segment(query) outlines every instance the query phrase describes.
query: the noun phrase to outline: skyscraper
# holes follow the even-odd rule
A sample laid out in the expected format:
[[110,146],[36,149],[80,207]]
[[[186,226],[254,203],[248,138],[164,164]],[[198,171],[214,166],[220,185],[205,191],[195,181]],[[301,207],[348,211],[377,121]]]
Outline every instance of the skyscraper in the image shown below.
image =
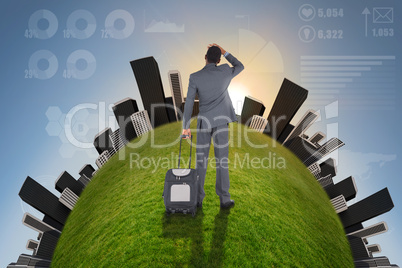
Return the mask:
[[[293,131],[294,127],[293,125],[289,123],[285,128],[282,133],[280,137],[278,137],[277,141],[281,143],[282,145],[283,143],[290,134]],[[267,129],[266,131],[268,131]]]
[[391,264],[388,258],[383,256],[379,257],[371,258],[366,258],[355,260],[354,263],[356,268],[359,268],[374,267],[372,268],[379,267],[383,268],[388,267],[395,268],[399,268],[399,266],[397,265]]
[[317,151],[312,154],[309,158],[303,161],[306,166],[309,166],[322,158],[330,153],[343,146],[344,144],[342,141],[337,138],[331,138],[331,139],[321,146],[319,147]]
[[55,231],[45,231],[47,232],[43,232],[36,251],[36,255],[35,257],[51,260],[52,256],[57,244],[60,234],[59,232]]
[[265,110],[265,106],[264,105],[261,101],[250,96],[246,96],[244,100],[244,102],[241,114],[241,123],[247,126],[249,126],[254,115],[262,116]]
[[26,226],[40,233],[46,232],[47,231],[56,230],[60,232],[59,230],[35,217],[29,213],[25,213],[23,216],[22,223]]
[[59,201],[71,210],[72,210],[79,198],[76,194],[67,187],[67,188],[64,189],[59,198]]
[[21,254],[18,259],[16,263],[11,263],[6,267],[8,268],[19,267],[17,268],[28,267],[26,268],[35,267],[50,267],[51,262],[49,259],[45,259],[34,256],[32,256],[25,254]]
[[308,94],[307,90],[297,85],[285,78],[282,84],[274,103],[272,108],[268,116],[268,127],[269,131],[268,134],[273,138],[277,140],[279,139],[283,131],[293,118],[296,113],[306,99]]
[[388,231],[388,227],[387,224],[383,221],[370,226],[369,226],[357,231],[352,232],[346,235],[351,236],[363,238],[367,238],[370,237],[387,232]]
[[376,193],[352,205],[345,211],[339,214],[340,218],[347,233],[349,233],[349,228],[361,223],[372,218],[380,215],[391,210],[394,206],[392,199],[387,188],[384,188]]
[[106,150],[102,152],[98,157],[95,162],[98,167],[99,168],[100,168],[109,160],[110,156],[110,154],[108,150]]
[[[301,137],[297,136],[292,139],[292,143],[290,144],[289,145],[288,149],[290,150],[303,162],[310,158],[319,148],[320,147],[315,144],[313,144],[309,141]],[[311,165],[307,165],[305,166],[309,166]]]
[[287,147],[291,144],[294,138],[299,136],[305,132],[314,122],[319,116],[318,112],[312,110],[308,110],[295,126],[290,134],[288,135],[283,144]]
[[84,188],[89,184],[90,180],[84,173],[83,176],[82,174],[78,180],[84,187]]
[[149,119],[148,114],[146,110],[143,110],[136,113],[131,116],[132,123],[133,125],[137,136],[140,136],[152,130],[152,127]]
[[319,131],[320,132],[315,133],[309,140],[311,143],[315,144],[319,144],[319,142],[323,140],[325,138],[325,134]]
[[257,115],[253,115],[252,118],[251,122],[249,126],[249,127],[258,131],[259,132],[263,132],[265,129],[267,124],[267,120],[261,116]]
[[337,171],[335,159],[331,158],[329,158],[323,162],[319,164],[321,171],[321,176],[325,176],[330,175],[333,177],[335,177],[337,173]]
[[113,107],[112,108],[120,129],[120,134],[123,141],[129,141],[135,138],[136,137],[134,129],[131,123],[130,116],[134,113],[138,112],[139,110],[137,104],[135,100],[130,98],[125,98],[115,103]]
[[177,70],[172,70],[168,72],[169,81],[171,90],[171,94],[173,103],[174,108],[175,106],[175,110],[176,118],[179,119],[180,117],[181,108],[183,101],[184,103],[184,98],[182,84],[180,72]]
[[[128,144],[128,140],[127,140],[122,136],[121,132],[121,128],[117,129],[109,135],[112,142],[112,146],[113,146],[115,152],[119,151],[120,149],[124,147],[127,142]],[[134,133],[135,136],[135,133],[134,128],[133,128],[131,120],[130,121],[126,126],[126,131],[129,123],[130,127]],[[131,133],[131,130],[130,131]]]
[[86,177],[90,179],[91,178],[93,173],[96,170],[91,166],[93,165],[87,164],[83,166],[79,172],[79,175],[86,175]]
[[333,185],[326,188],[325,189],[330,199],[335,197],[339,195],[343,195],[345,197],[346,201],[350,201],[352,199],[356,197],[357,189],[354,178],[351,176]]
[[153,127],[157,127],[164,124],[169,123],[167,112],[165,104],[165,96],[161,79],[158,64],[152,56],[132,61],[130,63],[135,76],[143,104],[144,108],[148,113]]
[[31,250],[33,251],[33,255],[35,255],[37,247],[38,247],[39,242],[31,239],[30,238],[27,242],[26,248],[27,250]]
[[58,198],[45,188],[37,182],[28,176],[25,181],[19,193],[20,198],[25,202],[39,211],[61,224],[64,225],[65,222],[70,212],[68,208],[58,201]]
[[181,117],[181,110],[176,109],[176,108],[174,105],[173,99],[172,97],[168,97],[164,99],[167,107],[168,117],[170,122],[174,122],[180,119]]
[[60,174],[60,175],[56,180],[55,185],[55,189],[61,193],[63,192],[65,188],[68,188],[78,196],[80,195],[83,189],[83,186],[76,180],[66,171],[65,171]]
[[112,133],[112,131],[110,127],[106,128],[95,136],[93,144],[98,153],[101,154],[106,150],[110,150],[114,147],[113,146],[110,136]]

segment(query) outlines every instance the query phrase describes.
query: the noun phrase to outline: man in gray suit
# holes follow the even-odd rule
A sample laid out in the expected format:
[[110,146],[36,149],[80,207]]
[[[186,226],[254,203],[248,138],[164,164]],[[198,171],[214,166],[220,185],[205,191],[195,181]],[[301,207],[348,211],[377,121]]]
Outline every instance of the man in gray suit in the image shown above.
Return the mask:
[[[244,68],[243,64],[232,55],[216,44],[211,44],[208,48],[207,54],[205,56],[206,65],[203,69],[190,75],[187,96],[184,109],[183,120],[183,134],[185,138],[191,137],[190,122],[195,97],[198,93],[199,101],[199,111],[197,123],[196,167],[199,177],[199,182],[197,202],[197,207],[202,207],[202,202],[205,196],[204,185],[208,162],[208,158],[211,141],[213,139],[216,164],[216,192],[220,199],[221,208],[229,208],[234,206],[234,200],[230,199],[229,188],[228,151],[229,152],[228,124],[237,120],[231,100],[228,93],[228,87],[232,79],[241,72]],[[227,64],[216,66],[220,61],[221,53],[233,67],[231,67]]]

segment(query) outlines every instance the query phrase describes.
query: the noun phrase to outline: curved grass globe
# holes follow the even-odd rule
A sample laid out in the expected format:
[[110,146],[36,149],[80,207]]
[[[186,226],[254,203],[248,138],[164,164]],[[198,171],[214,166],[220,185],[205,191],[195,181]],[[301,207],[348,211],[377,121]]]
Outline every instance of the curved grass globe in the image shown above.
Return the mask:
[[[181,214],[166,215],[162,195],[166,170],[177,166],[178,140],[181,130],[181,121],[159,127],[146,135],[136,139],[109,160],[98,172],[82,194],[66,223],[52,260],[52,267],[243,267],[353,267],[353,259],[342,225],[325,192],[303,164],[292,153],[263,134],[251,131],[238,123],[231,123],[229,159],[231,194],[236,203],[232,210],[220,210],[219,199],[215,193],[215,170],[211,160],[205,183],[206,199],[195,217]],[[188,165],[189,145],[183,142],[181,167]],[[190,166],[195,167],[195,150],[193,150],[193,160]],[[210,158],[214,156],[213,145],[210,151]],[[163,144],[172,144],[166,148]]]

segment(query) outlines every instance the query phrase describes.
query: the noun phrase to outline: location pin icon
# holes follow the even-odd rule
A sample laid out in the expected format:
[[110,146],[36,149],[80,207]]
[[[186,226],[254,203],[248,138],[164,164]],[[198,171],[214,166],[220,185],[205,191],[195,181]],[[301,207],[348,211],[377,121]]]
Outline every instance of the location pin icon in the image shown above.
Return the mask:
[[311,32],[309,28],[305,28],[303,31],[305,38],[305,40],[308,40],[310,35],[310,31]]

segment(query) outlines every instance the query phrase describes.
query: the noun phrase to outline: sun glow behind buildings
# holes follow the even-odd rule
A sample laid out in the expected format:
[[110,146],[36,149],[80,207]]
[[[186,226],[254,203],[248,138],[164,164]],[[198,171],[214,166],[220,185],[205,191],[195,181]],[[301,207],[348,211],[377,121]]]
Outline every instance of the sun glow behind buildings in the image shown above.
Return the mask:
[[232,82],[230,86],[228,88],[229,95],[231,99],[236,114],[240,115],[241,113],[244,102],[244,98],[249,95],[250,95],[250,93],[247,87],[240,83],[236,82]]

